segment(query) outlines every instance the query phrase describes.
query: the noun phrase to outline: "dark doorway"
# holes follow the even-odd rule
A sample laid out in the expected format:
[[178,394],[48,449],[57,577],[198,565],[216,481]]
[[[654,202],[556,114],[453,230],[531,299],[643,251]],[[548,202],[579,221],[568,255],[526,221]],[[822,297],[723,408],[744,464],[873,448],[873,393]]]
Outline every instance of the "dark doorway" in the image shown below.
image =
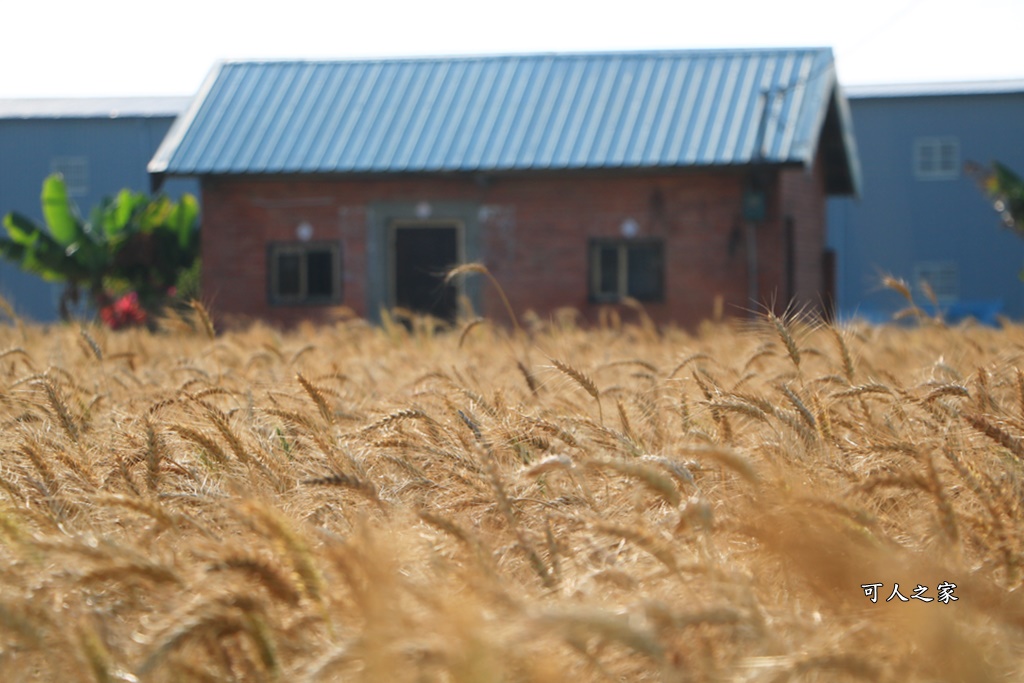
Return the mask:
[[456,289],[454,284],[444,284],[444,274],[458,262],[457,229],[455,225],[408,224],[394,227],[394,261],[393,280],[396,305],[419,313],[426,313],[447,321],[454,321],[456,312]]

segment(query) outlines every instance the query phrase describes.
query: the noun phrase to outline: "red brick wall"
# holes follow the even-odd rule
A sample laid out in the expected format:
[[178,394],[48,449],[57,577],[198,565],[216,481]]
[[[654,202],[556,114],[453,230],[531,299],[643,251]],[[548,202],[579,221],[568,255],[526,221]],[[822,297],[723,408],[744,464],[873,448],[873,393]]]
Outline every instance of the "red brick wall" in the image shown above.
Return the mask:
[[[343,249],[344,305],[366,316],[367,208],[373,202],[474,202],[486,208],[481,224],[483,260],[503,286],[518,313],[532,309],[543,316],[562,306],[574,307],[593,320],[599,307],[588,302],[588,239],[619,236],[623,221],[632,217],[639,225],[639,235],[664,238],[666,263],[665,302],[646,305],[654,320],[691,325],[712,315],[715,295],[724,297],[726,315],[743,315],[749,310],[746,244],[741,212],[741,197],[746,178],[744,173],[722,171],[624,175],[532,175],[491,177],[485,183],[469,177],[418,177],[375,179],[206,179],[203,183],[203,293],[217,312],[289,324],[330,314],[324,308],[271,306],[267,294],[267,242],[295,240],[295,227],[304,220],[314,226],[314,240],[340,240]],[[824,196],[819,176],[805,177],[802,171],[787,171],[772,194],[775,207],[758,233],[759,289],[763,301],[780,288],[783,275],[779,212],[792,211],[797,218],[801,239],[799,289],[801,297],[813,299],[819,281],[803,260],[812,258],[817,269],[823,240]],[[483,314],[504,320],[503,308],[490,286],[484,285]]]
[[784,221],[787,217],[792,220],[795,234],[796,269],[793,307],[811,311],[820,311],[823,303],[823,258],[826,236],[826,202],[824,168],[820,154],[815,165],[810,171],[802,168],[787,169],[780,174],[780,219]]

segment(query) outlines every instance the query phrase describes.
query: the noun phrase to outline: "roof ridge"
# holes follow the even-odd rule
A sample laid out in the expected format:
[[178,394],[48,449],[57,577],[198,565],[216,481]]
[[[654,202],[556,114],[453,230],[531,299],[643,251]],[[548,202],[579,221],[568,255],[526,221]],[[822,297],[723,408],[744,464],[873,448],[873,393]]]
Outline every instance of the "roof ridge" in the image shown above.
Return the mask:
[[432,62],[522,60],[547,59],[590,59],[604,57],[664,57],[731,55],[761,55],[791,53],[806,53],[833,54],[830,46],[797,46],[714,48],[670,48],[581,51],[542,51],[536,52],[476,53],[438,55],[350,56],[308,58],[304,57],[282,58],[227,58],[219,63],[226,65],[240,65],[329,64]]
[[940,96],[982,94],[998,94],[1024,92],[1024,78],[1001,78],[994,79],[935,81],[848,85],[843,87],[845,92],[850,98],[878,98],[928,96]]
[[152,96],[51,97],[0,98],[0,119],[61,118],[102,118],[176,116],[185,110],[191,100],[191,95],[178,96],[159,95]]

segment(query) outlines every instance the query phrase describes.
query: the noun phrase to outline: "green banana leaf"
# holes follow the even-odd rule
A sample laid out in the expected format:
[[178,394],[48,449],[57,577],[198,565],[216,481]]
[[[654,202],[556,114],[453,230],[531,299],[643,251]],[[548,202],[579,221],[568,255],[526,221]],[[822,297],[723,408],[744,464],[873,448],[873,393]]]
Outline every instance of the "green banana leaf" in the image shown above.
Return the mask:
[[195,228],[199,212],[198,202],[193,195],[185,194],[180,199],[168,219],[168,224],[177,236],[178,244],[183,251],[190,250],[193,245],[193,241],[197,235]]
[[138,218],[138,229],[144,233],[150,233],[161,228],[166,225],[168,219],[171,214],[174,207],[171,199],[164,195],[162,195],[150,201],[143,209]]
[[68,247],[85,238],[85,233],[81,222],[78,218],[68,196],[66,186],[62,177],[58,174],[53,174],[45,179],[41,196],[42,209],[45,221],[53,237],[63,246]]
[[130,226],[140,208],[147,201],[144,195],[134,193],[127,189],[123,189],[116,197],[110,206],[111,211],[105,216],[104,233],[109,237],[122,233]]
[[23,270],[35,273],[50,281],[76,281],[88,278],[88,271],[75,259],[68,256],[66,248],[61,245],[48,233],[18,214],[8,214],[4,219],[4,224],[10,239],[0,239],[1,244],[0,255],[18,263]]
[[990,196],[995,200],[997,209],[1001,212],[1008,227],[1012,227],[1019,231],[1024,232],[1024,180],[1008,167],[998,162],[992,162],[992,172],[986,180],[986,188]]
[[1024,180],[1012,170],[1000,162],[994,161],[986,167],[968,162],[968,171],[975,175],[980,181],[980,186],[1000,216],[1005,226],[1019,233],[1024,234]]
[[43,232],[28,218],[18,213],[9,213],[4,218],[4,226],[10,239],[16,243],[25,246],[31,246],[35,244],[37,236]]
[[112,198],[105,199],[90,212],[88,222],[83,222],[68,196],[65,183],[58,174],[45,179],[41,198],[45,222],[43,226],[15,212],[2,218],[7,237],[0,237],[0,257],[15,262],[24,270],[38,275],[49,281],[63,281],[71,288],[87,286],[89,292],[103,294],[107,287],[138,292],[140,298],[158,305],[183,270],[191,267],[198,255],[198,203],[192,195],[184,195],[178,203],[165,196],[151,197],[125,189]]
[[48,281],[80,281],[86,279],[101,266],[106,257],[101,248],[87,239],[76,242],[66,246],[57,241],[51,233],[41,228],[28,218],[16,213],[12,213],[4,216],[3,223],[11,244],[22,248],[17,250],[7,246],[2,254],[10,260],[17,261],[22,269],[38,274]]

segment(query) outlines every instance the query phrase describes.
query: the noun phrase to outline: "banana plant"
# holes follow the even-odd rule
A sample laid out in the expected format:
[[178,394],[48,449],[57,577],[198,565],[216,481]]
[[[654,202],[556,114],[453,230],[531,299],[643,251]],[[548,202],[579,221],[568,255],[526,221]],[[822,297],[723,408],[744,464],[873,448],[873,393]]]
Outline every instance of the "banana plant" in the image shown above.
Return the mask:
[[975,164],[969,164],[968,169],[978,178],[981,188],[992,202],[995,209],[999,214],[1004,226],[1024,236],[1024,179],[1008,167],[998,162],[994,162],[988,167],[981,167]]
[[181,272],[189,268],[198,256],[198,203],[192,195],[185,195],[176,202],[165,196],[152,197],[126,189],[103,201],[91,211],[88,221],[82,219],[77,208],[68,196],[63,178],[58,174],[47,177],[42,186],[41,201],[45,227],[20,214],[8,213],[2,221],[8,237],[0,237],[0,256],[49,281],[66,283],[60,304],[60,316],[66,320],[70,317],[70,304],[77,302],[82,291],[86,292],[97,310],[110,305],[113,295],[134,291],[144,309],[153,310],[161,305]]

